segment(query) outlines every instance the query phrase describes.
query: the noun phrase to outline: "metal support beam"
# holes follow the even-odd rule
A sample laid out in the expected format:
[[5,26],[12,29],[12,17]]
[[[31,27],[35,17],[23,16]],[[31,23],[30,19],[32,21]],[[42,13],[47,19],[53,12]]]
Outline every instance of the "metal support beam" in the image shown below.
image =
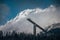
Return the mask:
[[34,23],[33,31],[33,33],[36,37],[36,25]]
[[43,31],[46,32],[46,30],[45,30],[37,24],[30,19],[28,18],[27,20],[33,24],[37,26],[35,27],[37,27]]

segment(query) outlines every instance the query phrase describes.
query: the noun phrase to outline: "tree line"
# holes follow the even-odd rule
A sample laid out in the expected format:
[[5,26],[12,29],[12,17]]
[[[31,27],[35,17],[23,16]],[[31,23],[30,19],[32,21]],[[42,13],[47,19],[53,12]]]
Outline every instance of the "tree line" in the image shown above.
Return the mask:
[[31,34],[27,34],[23,32],[24,33],[16,33],[14,30],[12,33],[8,32],[5,34],[3,34],[3,31],[0,31],[0,40],[59,40],[60,38],[60,33],[59,35],[55,35],[54,33],[51,34],[49,33],[50,31],[47,33],[40,32],[39,34],[35,35]]

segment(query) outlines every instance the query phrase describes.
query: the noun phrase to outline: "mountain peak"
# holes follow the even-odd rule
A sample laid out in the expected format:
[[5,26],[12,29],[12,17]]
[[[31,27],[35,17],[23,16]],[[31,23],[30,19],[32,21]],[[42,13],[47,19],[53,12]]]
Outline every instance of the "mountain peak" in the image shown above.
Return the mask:
[[[34,9],[27,9],[22,11],[18,14],[17,15],[17,16],[9,21],[4,25],[0,26],[0,30],[7,31],[11,31],[15,30],[15,31],[19,32],[32,33],[33,31],[33,24],[32,24],[29,22],[28,22],[27,18],[30,18],[31,19],[36,23],[43,28],[45,28],[49,25],[51,25],[51,24],[60,22],[60,16],[58,12],[57,12],[55,7],[49,7],[45,9],[36,8]],[[37,32],[41,31],[41,29],[37,29]],[[58,13],[58,17],[57,15]]]

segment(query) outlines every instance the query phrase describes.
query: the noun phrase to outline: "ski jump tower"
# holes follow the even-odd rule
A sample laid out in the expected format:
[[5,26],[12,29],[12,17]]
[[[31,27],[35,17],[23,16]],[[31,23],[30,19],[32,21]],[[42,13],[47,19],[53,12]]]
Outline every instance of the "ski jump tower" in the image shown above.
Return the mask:
[[30,19],[28,19],[30,18],[26,19],[34,25],[33,30],[33,34],[36,35],[36,27],[37,27],[43,31],[46,32],[46,30],[45,30],[40,26]]

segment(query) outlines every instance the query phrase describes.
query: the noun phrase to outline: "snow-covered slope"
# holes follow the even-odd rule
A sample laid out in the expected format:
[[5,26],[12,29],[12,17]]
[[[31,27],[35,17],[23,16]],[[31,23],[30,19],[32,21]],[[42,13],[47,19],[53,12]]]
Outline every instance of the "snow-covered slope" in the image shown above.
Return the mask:
[[[1,25],[0,28],[0,30],[5,31],[11,31],[15,30],[15,31],[19,32],[32,33],[33,31],[33,24],[31,24],[28,20],[27,22],[27,18],[30,18],[31,19],[43,28],[45,28],[49,25],[51,25],[51,24],[60,22],[60,12],[59,14],[60,11],[58,12],[56,8],[53,6],[51,6],[45,9],[36,8],[34,9],[27,9],[22,11],[18,14],[17,15],[14,19],[12,19],[5,24],[6,25]],[[38,32],[42,30],[37,29],[37,33]]]

